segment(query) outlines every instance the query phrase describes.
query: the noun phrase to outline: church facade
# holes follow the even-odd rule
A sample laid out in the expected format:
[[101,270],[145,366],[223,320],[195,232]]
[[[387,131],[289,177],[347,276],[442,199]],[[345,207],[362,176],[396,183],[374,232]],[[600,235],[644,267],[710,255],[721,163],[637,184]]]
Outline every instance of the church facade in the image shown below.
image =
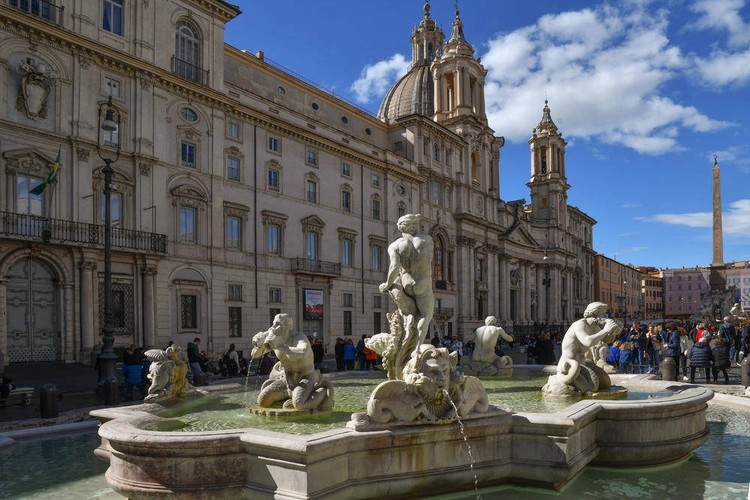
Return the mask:
[[[253,333],[266,329],[277,312],[290,313],[297,329],[322,340],[330,351],[336,338],[386,331],[392,304],[377,290],[387,274],[387,244],[398,236],[395,221],[405,213],[422,213],[421,231],[432,236],[435,244],[433,267],[436,306],[431,335],[469,337],[492,314],[510,331],[523,334],[545,323],[563,326],[578,318],[594,293],[593,218],[569,204],[564,141],[546,103],[530,140],[530,200],[502,200],[499,179],[502,138],[487,125],[483,88],[486,72],[465,37],[458,11],[448,40],[431,17],[428,4],[411,37],[412,66],[387,93],[375,117],[255,54],[224,44],[225,23],[242,21],[238,7],[218,0],[151,1],[147,0],[59,0],[39,3],[8,0],[0,2],[1,75],[4,98],[0,110],[0,208],[3,225],[0,242],[0,364],[33,361],[90,362],[99,345],[102,327],[104,182],[101,157],[121,151],[112,166],[112,298],[115,345],[165,346],[170,340],[184,347],[197,336],[215,358],[231,343],[248,352]],[[99,108],[111,98],[122,118],[116,130],[100,130]]]

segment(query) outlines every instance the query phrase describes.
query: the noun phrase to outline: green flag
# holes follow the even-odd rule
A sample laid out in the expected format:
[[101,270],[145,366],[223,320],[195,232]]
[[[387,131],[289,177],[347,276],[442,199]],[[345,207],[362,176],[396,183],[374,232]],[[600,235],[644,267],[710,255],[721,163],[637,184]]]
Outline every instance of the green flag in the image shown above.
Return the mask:
[[57,157],[53,166],[52,172],[49,175],[45,181],[38,185],[29,192],[34,195],[39,195],[43,193],[49,185],[53,184],[57,182],[57,177],[59,169],[60,163],[61,146],[60,146]]

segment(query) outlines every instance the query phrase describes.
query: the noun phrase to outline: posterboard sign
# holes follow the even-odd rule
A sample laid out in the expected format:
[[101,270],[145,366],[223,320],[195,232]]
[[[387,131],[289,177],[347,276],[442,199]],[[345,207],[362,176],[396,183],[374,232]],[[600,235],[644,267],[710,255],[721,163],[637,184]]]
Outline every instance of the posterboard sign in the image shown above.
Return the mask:
[[305,309],[304,320],[323,320],[323,290],[306,289],[304,291]]

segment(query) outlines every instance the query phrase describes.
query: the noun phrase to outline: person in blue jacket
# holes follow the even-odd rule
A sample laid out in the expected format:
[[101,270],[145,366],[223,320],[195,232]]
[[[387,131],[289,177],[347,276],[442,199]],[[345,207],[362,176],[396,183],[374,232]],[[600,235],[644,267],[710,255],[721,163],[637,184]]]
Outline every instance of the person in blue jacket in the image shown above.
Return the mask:
[[690,353],[690,364],[691,368],[690,379],[690,383],[695,383],[695,374],[698,367],[704,368],[706,377],[706,384],[710,383],[711,366],[713,358],[711,350],[707,339],[704,335],[699,341],[695,343]]

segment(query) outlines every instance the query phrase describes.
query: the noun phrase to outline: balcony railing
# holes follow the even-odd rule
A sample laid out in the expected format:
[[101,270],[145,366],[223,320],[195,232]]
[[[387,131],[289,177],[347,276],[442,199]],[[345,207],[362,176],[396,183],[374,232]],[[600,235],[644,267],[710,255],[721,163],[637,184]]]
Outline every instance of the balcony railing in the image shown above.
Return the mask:
[[433,316],[437,318],[449,318],[453,317],[454,312],[454,308],[440,307],[436,307]]
[[310,274],[330,276],[341,276],[341,265],[338,263],[327,262],[316,260],[297,258],[291,260],[291,272],[298,274]]
[[[104,226],[80,222],[7,212],[0,212],[0,236],[34,240],[40,240],[44,242],[69,243],[98,246],[104,247]],[[161,253],[165,254],[167,250],[167,235],[112,227],[111,240],[112,247],[118,249]]]
[[56,24],[60,24],[62,20],[63,6],[58,6],[46,0],[9,0],[9,4],[14,7],[30,14],[52,22]]
[[207,85],[209,71],[205,70],[186,61],[179,59],[175,56],[172,56],[171,65],[172,72],[185,78],[203,85]]

